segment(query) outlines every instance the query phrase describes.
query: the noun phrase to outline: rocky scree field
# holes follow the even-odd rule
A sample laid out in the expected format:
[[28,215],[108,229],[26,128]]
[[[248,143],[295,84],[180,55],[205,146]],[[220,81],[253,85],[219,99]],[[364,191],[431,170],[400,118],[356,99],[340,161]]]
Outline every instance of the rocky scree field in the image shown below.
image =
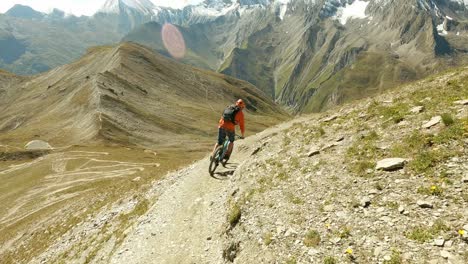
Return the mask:
[[[244,155],[251,155],[236,171],[231,183],[232,192],[227,202],[224,258],[227,262],[242,263],[468,263],[468,68],[462,68],[419,81],[375,97],[351,103],[322,114],[303,116],[289,123],[279,132],[258,135],[261,139]],[[390,158],[397,158],[394,164],[381,164]]]

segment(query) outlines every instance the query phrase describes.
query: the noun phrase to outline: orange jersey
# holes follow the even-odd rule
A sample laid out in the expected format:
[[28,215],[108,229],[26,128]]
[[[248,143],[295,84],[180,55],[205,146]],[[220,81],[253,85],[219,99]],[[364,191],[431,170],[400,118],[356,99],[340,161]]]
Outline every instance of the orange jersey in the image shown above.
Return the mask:
[[242,133],[243,135],[245,131],[244,120],[244,115],[242,110],[239,110],[235,116],[235,124],[229,121],[225,121],[221,116],[221,118],[219,122],[219,128],[222,128],[228,131],[235,131],[235,125],[239,125]]

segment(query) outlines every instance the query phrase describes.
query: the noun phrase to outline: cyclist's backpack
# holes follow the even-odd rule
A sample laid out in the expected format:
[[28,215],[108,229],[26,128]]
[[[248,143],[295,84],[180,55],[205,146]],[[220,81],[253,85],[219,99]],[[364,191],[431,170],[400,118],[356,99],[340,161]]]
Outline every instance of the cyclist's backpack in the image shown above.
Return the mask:
[[223,114],[223,118],[225,121],[229,121],[235,124],[235,117],[238,112],[240,109],[240,107],[235,105],[230,105],[224,110]]

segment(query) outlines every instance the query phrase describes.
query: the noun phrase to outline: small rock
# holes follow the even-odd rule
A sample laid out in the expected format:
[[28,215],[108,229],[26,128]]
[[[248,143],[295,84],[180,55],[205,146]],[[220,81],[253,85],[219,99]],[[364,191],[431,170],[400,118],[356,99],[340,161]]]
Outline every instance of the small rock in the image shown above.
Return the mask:
[[306,155],[309,157],[310,157],[320,154],[320,150],[315,148],[314,148]]
[[468,183],[468,176],[464,178],[463,178],[462,182],[464,183]]
[[423,128],[428,129],[438,124],[442,121],[442,117],[440,116],[436,116],[434,117],[429,121],[425,123],[422,127]]
[[336,141],[336,142],[340,142],[344,140],[346,138],[343,136],[341,136],[337,138]]
[[441,238],[436,239],[434,241],[434,245],[439,247],[443,247],[445,243],[445,239]]
[[210,236],[208,237],[207,238],[208,241],[212,240],[212,237]]
[[406,159],[400,158],[390,158],[382,160],[381,160],[377,162],[376,170],[392,171],[397,170],[403,168],[407,161]]
[[141,177],[137,177],[132,180],[133,182],[137,182],[141,180]]
[[369,205],[370,207],[371,201],[369,197],[363,197],[360,202],[360,203],[362,207],[367,208]]
[[405,208],[402,206],[401,205],[398,209],[399,213],[402,214],[405,212]]
[[317,249],[312,249],[314,248],[310,249],[309,249],[308,253],[310,256],[314,256],[320,253]]
[[329,122],[334,120],[338,118],[338,115],[333,115],[329,117],[322,120],[324,122]]
[[446,259],[453,258],[452,254],[451,254],[447,251],[446,250],[442,250],[441,252],[440,250],[440,255],[444,258]]
[[450,248],[451,246],[452,248],[453,243],[454,242],[450,240],[445,242],[445,246]]
[[421,208],[433,208],[433,204],[427,201],[423,201],[419,200],[418,202],[417,200],[417,205]]
[[374,250],[374,255],[375,257],[379,257],[382,253],[383,252],[383,248],[381,247],[376,247]]
[[424,107],[422,106],[417,106],[413,108],[410,110],[410,112],[415,114],[420,113],[424,110]]
[[385,256],[384,257],[385,262],[386,261],[390,261],[391,260],[391,256],[387,255]]
[[461,105],[468,105],[468,99],[464,99],[466,100],[459,100],[454,102],[454,104]]

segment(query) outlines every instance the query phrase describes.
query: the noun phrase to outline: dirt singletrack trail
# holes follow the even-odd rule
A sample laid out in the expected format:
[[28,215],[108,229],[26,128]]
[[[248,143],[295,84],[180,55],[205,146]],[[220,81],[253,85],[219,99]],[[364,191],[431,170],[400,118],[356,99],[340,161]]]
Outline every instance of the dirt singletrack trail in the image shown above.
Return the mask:
[[227,181],[238,165],[240,154],[234,154],[230,162],[225,168],[220,165],[212,178],[208,172],[209,159],[203,159],[192,166],[180,172],[180,179],[167,188],[147,214],[140,219],[137,225],[111,259],[111,263],[222,263],[222,244],[220,238],[226,218],[226,213],[225,203],[229,185]]

